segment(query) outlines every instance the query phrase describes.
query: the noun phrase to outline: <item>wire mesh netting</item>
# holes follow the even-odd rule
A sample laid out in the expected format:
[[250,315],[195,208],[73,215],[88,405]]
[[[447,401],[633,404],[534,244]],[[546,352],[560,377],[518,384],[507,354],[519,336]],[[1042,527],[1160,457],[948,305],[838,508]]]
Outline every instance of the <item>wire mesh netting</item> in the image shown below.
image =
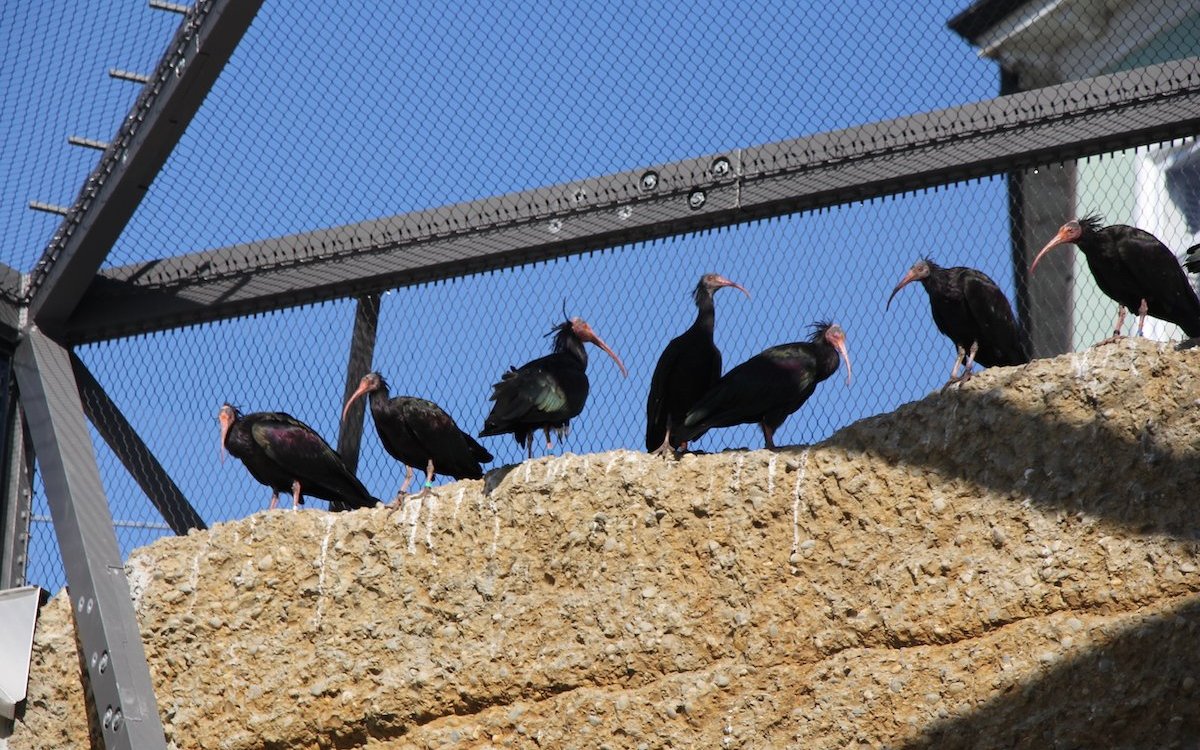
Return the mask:
[[[106,261],[109,268],[567,182],[978,101],[1014,91],[1187,57],[1200,42],[1200,4],[1067,2],[1043,12],[1021,3],[955,1],[908,6],[870,2],[616,5],[414,4],[345,7],[337,3],[266,3]],[[1021,170],[1019,178],[964,182],[865,203],[848,198],[838,207],[391,291],[383,295],[374,360],[397,394],[421,395],[442,405],[472,435],[482,426],[491,386],[507,368],[548,353],[546,333],[566,312],[586,318],[630,367],[627,380],[599,350],[591,349],[591,395],[563,448],[578,454],[642,446],[646,392],[657,355],[696,315],[690,294],[702,272],[718,271],[749,288],[752,300],[727,290],[717,295],[717,340],[728,368],[770,345],[803,339],[812,321],[834,319],[847,331],[855,382],[847,389],[839,371],[777,433],[780,445],[818,441],[845,424],[927,394],[948,377],[955,349],[934,327],[923,291],[908,287],[884,310],[888,294],[913,262],[922,257],[983,270],[1020,306],[1039,355],[1090,345],[1110,334],[1117,306],[1100,293],[1076,250],[1057,250],[1024,291],[1024,266],[1064,220],[1089,212],[1148,229],[1180,254],[1200,233],[1200,165],[1194,140],[1185,139],[1070,163]],[[227,399],[245,411],[287,410],[336,442],[356,303],[350,299],[82,347],[78,354],[190,502],[208,524],[265,508],[269,493],[234,460],[218,461],[216,410]],[[0,136],[19,145],[2,161],[5,264],[29,271],[59,224],[59,216],[28,210],[30,200],[70,205],[98,152],[66,146],[67,135],[111,136],[137,95],[137,85],[108,78],[109,67],[150,71],[180,19],[130,2],[105,7],[8,4],[1,9],[6,65],[0,67]],[[124,553],[170,531],[110,447],[96,435],[97,454]],[[54,588],[63,582],[42,486],[36,483],[29,580]],[[404,470],[385,454],[367,418],[358,475],[375,495],[389,499]],[[694,448],[761,447],[762,435],[750,426],[713,431]],[[509,438],[487,438],[497,466],[521,460],[524,452]],[[1147,335],[1178,339],[1178,329],[1151,320]]]

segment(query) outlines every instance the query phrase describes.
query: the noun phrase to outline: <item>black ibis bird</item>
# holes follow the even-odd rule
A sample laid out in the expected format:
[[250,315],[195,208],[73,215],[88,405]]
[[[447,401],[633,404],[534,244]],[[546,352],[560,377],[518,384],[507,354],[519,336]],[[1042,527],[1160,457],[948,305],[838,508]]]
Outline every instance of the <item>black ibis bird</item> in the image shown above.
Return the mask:
[[[938,330],[956,345],[957,355],[948,384],[970,378],[975,361],[986,367],[1026,364],[1030,360],[1022,344],[1018,327],[1009,302],[997,284],[980,270],[960,266],[944,268],[927,258],[918,261],[909,269],[892,291],[884,308],[889,309],[891,301],[900,290],[913,281],[920,281],[928,295],[932,316]],[[965,368],[960,378],[959,369],[965,362]]]
[[345,403],[342,415],[343,423],[351,406],[363,394],[369,394],[370,411],[381,442],[388,453],[406,467],[405,479],[396,496],[396,502],[406,494],[414,478],[414,467],[422,467],[427,477],[420,495],[427,494],[432,487],[435,474],[440,473],[458,479],[478,479],[483,477],[481,462],[490,462],[494,457],[472,437],[461,430],[450,415],[434,402],[408,395],[389,398],[389,387],[380,372],[370,372],[361,379],[358,387]]
[[553,447],[550,435],[552,430],[562,439],[569,431],[569,421],[583,410],[589,390],[589,382],[586,374],[587,356],[583,343],[590,342],[605,351],[616,363],[623,375],[627,377],[627,371],[619,356],[580,318],[576,317],[559,324],[548,334],[554,337],[552,353],[517,368],[511,367],[494,386],[489,400],[495,401],[480,433],[480,437],[510,433],[527,451],[527,457],[532,458],[533,433],[540,427],[545,433],[547,452]]
[[661,454],[686,448],[686,444],[674,437],[683,418],[700,397],[721,377],[722,356],[713,339],[715,320],[714,293],[721,288],[732,287],[750,296],[744,287],[718,274],[711,273],[703,276],[695,288],[694,298],[698,311],[695,321],[685,332],[670,341],[661,355],[652,376],[647,403],[646,450]]
[[813,333],[808,341],[783,344],[771,347],[731,369],[686,414],[677,437],[682,441],[692,441],[711,428],[756,423],[761,427],[766,448],[775,449],[773,434],[787,417],[801,407],[813,393],[817,384],[831,376],[839,367],[839,357],[846,362],[846,385],[851,383],[852,371],[844,332],[839,325],[828,322],[819,322],[812,325]]
[[1144,321],[1147,314],[1180,326],[1189,338],[1200,336],[1200,303],[1174,253],[1152,234],[1136,227],[1121,224],[1102,226],[1100,216],[1091,215],[1065,223],[1053,238],[1039,252],[1030,267],[1031,274],[1041,259],[1053,248],[1066,244],[1075,244],[1083,253],[1097,285],[1103,293],[1118,303],[1118,315],[1113,337],[1121,336],[1127,309],[1136,311],[1138,316],[1138,336],[1143,335]]
[[235,407],[227,403],[220,408],[218,417],[221,427],[221,455],[223,460],[225,450],[241,460],[254,479],[272,490],[270,508],[275,508],[281,491],[292,494],[294,509],[303,502],[302,496],[307,495],[360,508],[380,504],[345,465],[338,453],[311,427],[284,412],[257,412],[244,415]]

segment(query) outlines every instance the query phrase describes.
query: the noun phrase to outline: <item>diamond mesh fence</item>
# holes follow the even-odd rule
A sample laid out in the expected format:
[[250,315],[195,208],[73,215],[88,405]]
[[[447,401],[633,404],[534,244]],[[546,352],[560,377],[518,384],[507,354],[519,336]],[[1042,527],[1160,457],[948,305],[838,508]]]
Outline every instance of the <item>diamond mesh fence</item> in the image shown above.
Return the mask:
[[[1179,59],[1193,69],[1200,36],[1200,4],[1064,3],[1037,17],[1021,3],[952,1],[903,6],[876,3],[608,4],[416,4],[266,3],[104,264],[111,268],[563,183],[979,101],[999,94]],[[1178,254],[1197,240],[1200,224],[1200,158],[1192,138],[974,180],[863,202],[850,190],[836,207],[614,247],[572,257],[389,290],[382,295],[373,364],[399,393],[437,401],[472,435],[482,427],[492,383],[506,370],[549,352],[548,330],[567,314],[583,316],[626,361],[628,379],[598,349],[590,348],[591,396],[560,450],[585,456],[620,448],[642,450],[647,387],[659,352],[696,316],[690,293],[702,273],[719,271],[753,294],[718,293],[716,339],[727,369],[771,345],[805,339],[811,322],[834,319],[846,329],[855,377],[848,387],[839,370],[775,435],[779,445],[815,442],[857,419],[894,408],[944,384],[955,349],[934,327],[925,293],[914,284],[883,307],[903,273],[921,257],[982,269],[1019,305],[1038,355],[1087,347],[1111,333],[1117,305],[1099,292],[1076,249],[1057,250],[1024,292],[1024,266],[1065,220],[1090,212],[1150,230]],[[287,410],[336,444],[357,300],[345,299],[79,347],[79,356],[198,513],[209,525],[265,509],[269,493],[234,459],[218,457],[216,411],[225,400],[250,411]],[[137,95],[137,85],[107,78],[108,68],[150,69],[181,19],[132,2],[104,7],[8,4],[1,9],[6,63],[1,69],[0,136],[20,146],[1,162],[6,264],[25,272],[35,264],[61,219],[26,207],[31,200],[69,206],[98,152],[66,146],[67,135],[111,135]],[[123,553],[171,532],[113,450],[96,434],[94,442]],[[36,481],[29,580],[51,588],[63,583],[44,493]],[[376,497],[391,498],[404,469],[384,452],[368,416],[357,474]],[[713,430],[692,447],[707,451],[763,446],[757,427]],[[521,461],[524,451],[507,437],[482,439],[497,467]],[[1146,335],[1179,339],[1179,329],[1151,320]]]

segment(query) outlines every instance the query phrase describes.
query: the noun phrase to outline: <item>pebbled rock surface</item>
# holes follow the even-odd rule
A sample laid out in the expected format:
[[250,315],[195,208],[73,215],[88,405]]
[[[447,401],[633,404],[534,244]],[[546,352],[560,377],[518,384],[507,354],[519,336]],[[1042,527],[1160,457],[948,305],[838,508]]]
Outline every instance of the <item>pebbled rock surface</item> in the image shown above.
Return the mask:
[[[852,425],[815,446],[685,457],[676,463],[626,451],[538,459],[439,489],[437,496],[399,511],[264,513],[140,549],[127,565],[168,741],[176,748],[411,748],[456,747],[954,748],[1198,747],[1200,720],[1200,349],[1176,353],[1136,339],[1085,352],[982,373],[964,385]],[[28,705],[8,744],[9,749],[88,747],[89,728],[68,604],[61,595],[44,609],[38,626]]]

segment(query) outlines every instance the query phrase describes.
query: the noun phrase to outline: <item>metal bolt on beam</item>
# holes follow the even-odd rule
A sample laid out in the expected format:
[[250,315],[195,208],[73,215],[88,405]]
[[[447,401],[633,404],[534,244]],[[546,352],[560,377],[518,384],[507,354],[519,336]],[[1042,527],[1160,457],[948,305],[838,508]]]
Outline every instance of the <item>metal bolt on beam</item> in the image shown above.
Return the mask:
[[72,145],[90,148],[101,151],[106,151],[110,144],[103,141],[73,135],[67,137],[67,142]]
[[54,204],[37,201],[28,201],[28,208],[42,212],[56,214],[62,216],[66,216],[69,212],[69,208]]
[[142,84],[149,83],[152,79],[150,75],[133,72],[115,68],[110,68],[107,73],[111,78]]
[[148,4],[151,9],[167,11],[186,15],[191,11],[191,7],[186,5],[168,2],[164,0],[149,0]]

